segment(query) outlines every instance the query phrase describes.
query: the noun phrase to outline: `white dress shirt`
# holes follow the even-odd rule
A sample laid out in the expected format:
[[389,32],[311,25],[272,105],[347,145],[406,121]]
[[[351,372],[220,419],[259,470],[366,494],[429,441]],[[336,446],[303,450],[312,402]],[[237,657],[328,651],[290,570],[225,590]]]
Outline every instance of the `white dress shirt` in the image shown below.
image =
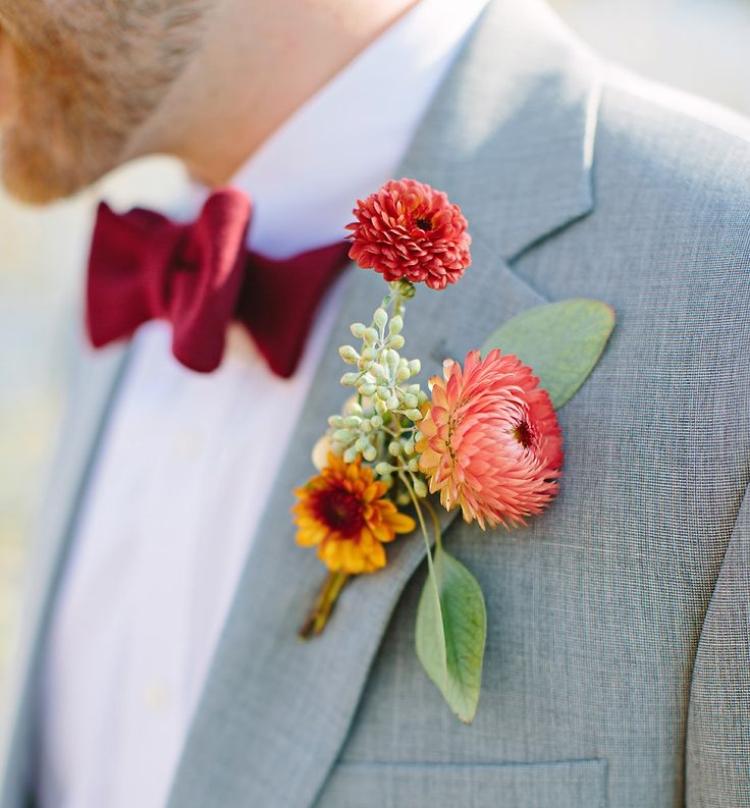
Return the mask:
[[[163,808],[182,746],[251,542],[289,438],[311,384],[339,304],[339,290],[334,287],[321,308],[298,372],[288,381],[272,375],[239,326],[232,329],[229,348],[220,369],[209,375],[194,374],[177,363],[170,353],[170,329],[163,323],[147,323],[136,335],[133,355],[96,463],[60,592],[43,669],[38,787],[42,808]],[[248,192],[255,204],[248,243],[256,250],[278,258],[343,239],[355,200],[366,196],[395,174],[433,94],[486,0],[422,0],[292,116],[243,167],[231,184]],[[202,188],[183,207],[195,213],[208,192]]]

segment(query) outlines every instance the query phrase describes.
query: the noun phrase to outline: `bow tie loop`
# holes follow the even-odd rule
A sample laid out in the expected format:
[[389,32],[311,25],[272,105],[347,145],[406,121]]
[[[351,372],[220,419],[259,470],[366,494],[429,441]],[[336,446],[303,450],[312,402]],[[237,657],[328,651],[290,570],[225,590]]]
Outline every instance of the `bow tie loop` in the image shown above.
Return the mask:
[[173,330],[173,354],[186,366],[199,372],[210,372],[220,364],[224,349],[226,329],[234,310],[242,283],[245,257],[245,242],[251,212],[248,197],[233,189],[223,189],[208,197],[195,223],[178,224],[154,212],[138,208],[122,215],[115,214],[104,202],[99,206],[89,265],[88,300],[88,329],[93,346],[100,347],[118,339],[130,337],[140,325],[152,319],[162,319],[170,322]]

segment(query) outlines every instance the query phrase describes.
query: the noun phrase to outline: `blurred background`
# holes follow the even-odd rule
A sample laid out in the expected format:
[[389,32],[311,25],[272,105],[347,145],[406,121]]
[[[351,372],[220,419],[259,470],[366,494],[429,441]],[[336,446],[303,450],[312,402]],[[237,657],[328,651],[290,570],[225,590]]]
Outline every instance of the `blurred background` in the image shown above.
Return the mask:
[[[0,701],[7,677],[8,662],[20,606],[17,597],[24,561],[24,551],[41,491],[62,402],[65,373],[65,343],[81,299],[81,279],[87,233],[98,194],[95,190],[74,200],[39,211],[20,208],[0,195]],[[599,53],[649,76],[750,114],[750,81],[748,77],[750,32],[750,0],[551,0],[559,12]],[[179,192],[184,180],[178,167],[166,161],[149,161],[109,179],[108,184],[127,193],[132,186],[147,187],[154,202]]]

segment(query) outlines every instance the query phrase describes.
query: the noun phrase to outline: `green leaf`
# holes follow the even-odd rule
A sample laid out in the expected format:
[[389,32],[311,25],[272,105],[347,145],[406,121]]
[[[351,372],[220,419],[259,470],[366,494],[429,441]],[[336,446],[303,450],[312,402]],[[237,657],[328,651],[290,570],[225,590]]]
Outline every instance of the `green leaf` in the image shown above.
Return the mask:
[[454,713],[464,722],[470,723],[475,716],[479,699],[486,634],[486,610],[481,588],[472,574],[457,560],[438,547],[434,555],[434,563],[430,564],[430,573],[421,594],[416,623],[416,648],[418,657],[428,675],[438,688]]
[[557,410],[571,399],[597,364],[615,325],[615,313],[612,307],[600,301],[580,298],[561,301],[532,308],[523,312],[502,325],[485,343],[482,349],[482,355],[497,347],[503,352],[516,355],[523,362],[531,367],[540,379],[541,386],[547,390]]

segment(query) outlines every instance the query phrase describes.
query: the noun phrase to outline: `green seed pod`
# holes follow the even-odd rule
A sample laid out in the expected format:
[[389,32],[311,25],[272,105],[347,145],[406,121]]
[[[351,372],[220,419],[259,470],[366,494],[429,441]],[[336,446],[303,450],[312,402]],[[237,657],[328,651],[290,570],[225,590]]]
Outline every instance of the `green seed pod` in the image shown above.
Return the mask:
[[382,308],[378,308],[374,313],[373,317],[373,321],[378,328],[382,331],[385,327],[388,321],[388,316],[386,311]]
[[377,363],[372,363],[370,367],[369,371],[377,381],[388,381],[388,375],[386,370],[381,364]]
[[395,372],[399,365],[401,359],[397,351],[391,349],[387,349],[384,354],[386,362],[391,372]]
[[359,353],[355,350],[353,346],[347,345],[339,346],[339,354],[343,361],[349,364],[356,364],[359,359]]

